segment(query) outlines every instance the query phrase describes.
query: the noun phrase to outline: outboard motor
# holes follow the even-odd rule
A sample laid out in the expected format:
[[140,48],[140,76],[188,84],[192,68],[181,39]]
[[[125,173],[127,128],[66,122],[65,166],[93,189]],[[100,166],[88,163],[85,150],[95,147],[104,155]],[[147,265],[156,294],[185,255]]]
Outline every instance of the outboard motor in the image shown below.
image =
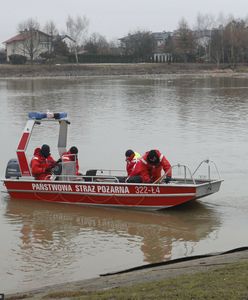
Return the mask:
[[19,163],[17,159],[10,159],[8,162],[5,174],[5,177],[6,179],[11,178],[18,178],[22,176],[20,170]]

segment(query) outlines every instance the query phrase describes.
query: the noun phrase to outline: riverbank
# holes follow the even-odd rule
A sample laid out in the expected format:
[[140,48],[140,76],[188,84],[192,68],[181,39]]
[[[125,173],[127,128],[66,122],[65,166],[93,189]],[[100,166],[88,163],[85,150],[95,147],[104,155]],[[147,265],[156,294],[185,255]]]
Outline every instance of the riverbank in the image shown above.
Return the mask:
[[119,274],[104,276],[97,278],[69,283],[47,287],[19,294],[7,295],[5,299],[11,300],[24,299],[28,300],[53,299],[200,299],[248,299],[248,286],[247,282],[248,270],[248,248],[238,251],[182,261],[130,271]]
[[229,66],[222,66],[221,68],[217,68],[215,64],[180,64],[174,63],[170,64],[162,63],[155,64],[143,63],[138,64],[68,64],[46,65],[18,65],[0,64],[0,78],[11,78],[15,77],[19,78],[26,77],[56,77],[63,76],[67,77],[82,76],[99,76],[130,75],[169,74],[184,74],[210,73],[221,74],[248,73],[248,66],[239,66],[234,69]]

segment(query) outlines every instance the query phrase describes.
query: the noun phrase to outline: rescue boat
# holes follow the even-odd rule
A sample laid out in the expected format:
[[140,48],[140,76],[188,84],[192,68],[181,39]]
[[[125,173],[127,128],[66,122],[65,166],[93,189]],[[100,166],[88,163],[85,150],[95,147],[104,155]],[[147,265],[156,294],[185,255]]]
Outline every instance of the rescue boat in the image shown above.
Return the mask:
[[[187,202],[205,197],[215,193],[219,191],[222,181],[216,165],[214,162],[208,159],[202,161],[192,173],[186,165],[180,164],[176,164],[171,167],[173,176],[169,183],[166,182],[166,173],[154,183],[150,184],[144,183],[126,183],[125,171],[95,169],[87,170],[83,175],[75,175],[75,161],[60,162],[54,168],[49,180],[36,180],[32,175],[30,168],[30,164],[26,152],[34,127],[38,125],[45,125],[45,123],[53,123],[59,125],[58,150],[60,156],[67,151],[67,133],[70,122],[67,117],[67,113],[62,112],[56,113],[52,113],[30,112],[16,151],[17,158],[8,160],[5,176],[3,183],[11,198],[20,199],[27,199],[31,201],[42,201],[92,206],[96,206],[139,209],[146,210],[159,210],[180,205]],[[216,175],[215,179],[211,177],[213,173]]]

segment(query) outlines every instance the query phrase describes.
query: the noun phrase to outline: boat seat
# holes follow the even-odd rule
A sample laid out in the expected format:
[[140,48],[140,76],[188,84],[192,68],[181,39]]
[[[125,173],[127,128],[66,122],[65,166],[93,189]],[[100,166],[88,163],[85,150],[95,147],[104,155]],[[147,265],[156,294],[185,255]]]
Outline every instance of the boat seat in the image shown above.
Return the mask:
[[120,183],[125,183],[127,178],[127,176],[118,176],[116,177]]
[[89,176],[96,176],[97,170],[95,169],[89,169],[91,170],[87,170],[85,174],[86,177],[84,177],[84,180],[88,182],[91,181],[95,180],[91,177]]
[[66,162],[63,162],[59,163],[53,168],[52,173],[55,177],[54,181],[55,180],[57,181],[59,180],[66,181],[70,181],[75,180],[76,168],[76,162],[74,161],[70,161]]

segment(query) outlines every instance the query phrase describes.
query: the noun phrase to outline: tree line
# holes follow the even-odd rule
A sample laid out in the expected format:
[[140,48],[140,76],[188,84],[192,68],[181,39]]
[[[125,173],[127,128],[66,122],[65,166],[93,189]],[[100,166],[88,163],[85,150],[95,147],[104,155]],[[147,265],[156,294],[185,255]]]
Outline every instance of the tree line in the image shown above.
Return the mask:
[[231,16],[225,18],[221,16],[219,19],[214,19],[213,15],[202,15],[198,14],[196,26],[192,29],[188,26],[187,22],[183,18],[180,22],[177,30],[175,31],[165,47],[165,51],[171,51],[174,55],[174,59],[186,62],[190,61],[195,62],[207,62],[219,64],[229,64],[234,65],[238,63],[248,63],[248,20],[240,19],[236,19]]
[[[98,33],[94,33],[88,36],[89,19],[85,16],[80,16],[74,17],[68,16],[66,22],[66,29],[60,34],[54,22],[49,20],[41,30],[51,37],[52,45],[51,49],[41,55],[44,60],[49,61],[55,60],[62,57],[66,63],[67,61],[74,62],[112,62],[134,62],[151,61],[151,58],[154,53],[170,53],[171,62],[206,62],[220,64],[227,64],[248,63],[248,21],[245,19],[236,19],[231,16],[227,17],[220,16],[216,19],[213,15],[207,14],[198,14],[196,24],[191,28],[186,20],[182,18],[179,23],[177,29],[172,32],[168,32],[162,43],[158,43],[155,36],[151,31],[145,30],[137,30],[129,33],[124,37],[114,41],[108,41],[105,37]],[[31,18],[18,25],[18,32],[29,34],[29,40],[27,44],[23,45],[31,60],[34,56],[36,47],[35,42],[35,32],[41,29],[40,23]],[[65,43],[60,36],[69,36],[69,42]],[[2,56],[0,52],[0,61]]]

